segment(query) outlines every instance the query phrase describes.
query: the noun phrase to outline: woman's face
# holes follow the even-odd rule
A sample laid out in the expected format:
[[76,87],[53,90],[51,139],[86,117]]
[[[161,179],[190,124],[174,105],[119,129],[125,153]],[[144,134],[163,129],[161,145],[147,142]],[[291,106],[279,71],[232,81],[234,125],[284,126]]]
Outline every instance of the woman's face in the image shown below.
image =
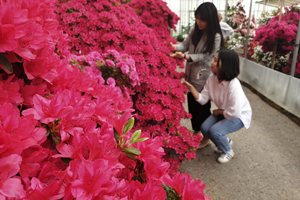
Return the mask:
[[198,26],[198,27],[200,30],[204,30],[204,32],[207,28],[207,22],[200,19],[201,18],[196,18],[196,22]]
[[222,64],[220,59],[219,63],[219,67],[218,65],[219,53],[216,53],[214,58],[212,62],[211,63],[211,70],[214,74],[218,75],[219,69],[220,67],[221,69]]

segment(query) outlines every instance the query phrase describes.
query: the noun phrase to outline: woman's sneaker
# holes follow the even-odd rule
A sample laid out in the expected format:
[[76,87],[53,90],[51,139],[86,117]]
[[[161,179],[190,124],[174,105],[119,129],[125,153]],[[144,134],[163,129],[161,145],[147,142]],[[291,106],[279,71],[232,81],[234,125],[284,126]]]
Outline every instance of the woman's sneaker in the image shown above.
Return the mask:
[[[223,152],[219,147],[215,147],[214,152],[216,154],[222,154]],[[231,139],[227,138],[230,145],[231,147],[233,143],[233,141]]]
[[227,163],[228,162],[233,158],[234,154],[233,150],[231,148],[231,150],[226,153],[228,154],[222,153],[224,154],[220,154],[222,155],[218,158],[218,162],[221,163]]
[[222,154],[223,152],[219,147],[215,147],[214,152],[216,154]]

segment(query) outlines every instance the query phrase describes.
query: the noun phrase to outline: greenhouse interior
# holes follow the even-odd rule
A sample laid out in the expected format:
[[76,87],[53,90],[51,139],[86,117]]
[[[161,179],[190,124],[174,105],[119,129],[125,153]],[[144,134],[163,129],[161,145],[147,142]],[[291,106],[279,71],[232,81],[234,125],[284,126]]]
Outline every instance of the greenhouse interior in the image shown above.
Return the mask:
[[299,143],[300,125],[300,11],[299,0],[77,0],[0,0],[0,200],[38,200],[42,199],[61,200],[246,200],[297,200],[300,196],[300,147]]

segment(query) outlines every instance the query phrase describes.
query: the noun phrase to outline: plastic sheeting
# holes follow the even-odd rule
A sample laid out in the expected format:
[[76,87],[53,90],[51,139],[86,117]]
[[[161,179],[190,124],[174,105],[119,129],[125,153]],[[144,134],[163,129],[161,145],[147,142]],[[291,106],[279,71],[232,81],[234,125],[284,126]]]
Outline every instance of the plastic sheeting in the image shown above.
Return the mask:
[[284,74],[266,67],[246,59],[240,57],[240,74],[238,77],[240,80],[250,85],[259,92],[266,97],[275,103],[296,116],[300,118],[300,79],[295,78],[291,76]]

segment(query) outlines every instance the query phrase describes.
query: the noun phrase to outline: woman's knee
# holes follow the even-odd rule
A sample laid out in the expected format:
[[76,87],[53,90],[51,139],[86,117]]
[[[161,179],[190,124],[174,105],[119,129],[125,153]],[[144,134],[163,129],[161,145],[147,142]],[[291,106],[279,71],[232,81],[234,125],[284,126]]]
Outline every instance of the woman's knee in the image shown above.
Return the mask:
[[214,138],[218,138],[222,136],[222,129],[219,128],[215,126],[212,126],[209,131],[210,137]]
[[209,128],[209,126],[205,126],[205,123],[203,123],[200,128],[201,133],[205,136],[207,136],[209,131],[210,126]]

